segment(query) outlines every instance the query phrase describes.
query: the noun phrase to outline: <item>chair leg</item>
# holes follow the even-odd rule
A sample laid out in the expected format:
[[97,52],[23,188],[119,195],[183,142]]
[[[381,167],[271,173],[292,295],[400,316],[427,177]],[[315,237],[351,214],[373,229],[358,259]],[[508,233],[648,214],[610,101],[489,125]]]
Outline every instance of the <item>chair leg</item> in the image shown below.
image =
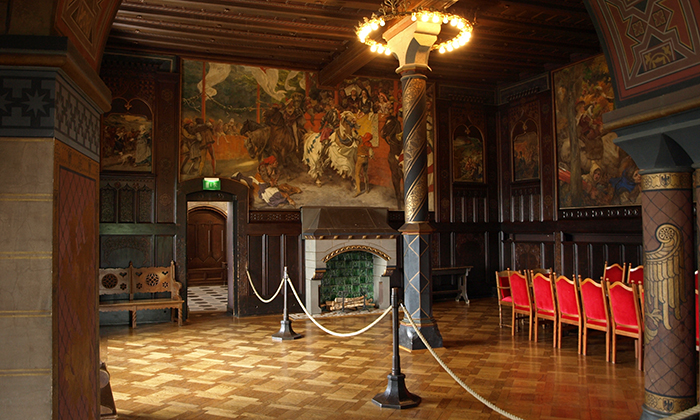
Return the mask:
[[514,309],[513,307],[512,314],[512,318],[511,331],[511,335],[514,336],[515,334],[515,328],[516,314]]
[[643,353],[642,338],[637,339],[639,349],[638,360],[638,369],[643,372],[643,360],[644,356]]
[[532,338],[532,332],[533,324],[532,313],[530,313],[529,320],[528,319],[529,325],[529,339],[531,342]]
[[588,330],[589,329],[585,328],[583,330],[583,354],[584,356],[587,355],[587,344]]
[[606,334],[605,338],[606,342],[606,362],[610,362],[610,331],[607,331]]
[[558,334],[557,336],[558,328],[557,321],[553,321],[553,348],[557,348],[557,340]]
[[577,328],[578,330],[577,334],[578,348],[578,354],[581,355],[582,353],[582,333],[580,324]]
[[560,348],[561,348],[562,332],[562,327],[561,320],[559,320],[558,323],[558,341],[555,345],[555,347]]
[[501,328],[503,327],[502,312],[502,307],[499,302],[499,327]]
[[539,319],[537,316],[536,316],[534,320],[534,341],[537,342],[538,340]]

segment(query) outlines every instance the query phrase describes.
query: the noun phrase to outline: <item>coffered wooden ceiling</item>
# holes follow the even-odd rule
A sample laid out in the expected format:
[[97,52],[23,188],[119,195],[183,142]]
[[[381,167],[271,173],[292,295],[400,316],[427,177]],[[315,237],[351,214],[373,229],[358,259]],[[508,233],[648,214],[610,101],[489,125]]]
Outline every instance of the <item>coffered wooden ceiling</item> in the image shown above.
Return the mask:
[[[392,56],[378,56],[357,40],[354,30],[362,18],[376,12],[383,0],[124,0],[118,10],[106,48],[153,54],[164,54],[215,61],[312,71],[318,71],[323,85],[332,86],[352,74],[380,77],[394,77],[398,61]],[[601,52],[599,41],[583,2],[574,0],[415,0],[411,3],[447,9],[470,19],[477,18],[471,42],[458,50],[445,54],[431,53],[429,63],[433,71],[427,76],[432,80],[463,86],[493,89],[499,84],[509,84]]]

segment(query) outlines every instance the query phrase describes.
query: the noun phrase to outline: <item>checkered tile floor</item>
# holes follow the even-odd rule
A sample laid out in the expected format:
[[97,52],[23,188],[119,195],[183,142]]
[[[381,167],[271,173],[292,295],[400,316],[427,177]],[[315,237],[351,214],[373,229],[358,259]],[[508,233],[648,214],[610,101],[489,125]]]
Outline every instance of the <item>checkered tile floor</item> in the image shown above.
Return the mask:
[[188,287],[188,307],[190,312],[210,312],[227,311],[227,286],[197,286],[197,287]]

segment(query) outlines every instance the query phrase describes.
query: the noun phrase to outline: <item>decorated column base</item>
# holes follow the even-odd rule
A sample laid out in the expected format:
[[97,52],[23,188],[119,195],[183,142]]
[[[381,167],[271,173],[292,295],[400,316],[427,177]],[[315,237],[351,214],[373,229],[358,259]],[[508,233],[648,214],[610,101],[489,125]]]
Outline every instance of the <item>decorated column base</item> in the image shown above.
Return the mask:
[[[426,349],[426,347],[412,326],[406,320],[406,325],[402,322],[399,327],[399,346],[407,350],[417,350]],[[433,323],[426,325],[418,324],[418,320],[414,320],[419,328],[421,333],[432,348],[439,348],[443,347],[443,340],[438,328],[437,324]]]

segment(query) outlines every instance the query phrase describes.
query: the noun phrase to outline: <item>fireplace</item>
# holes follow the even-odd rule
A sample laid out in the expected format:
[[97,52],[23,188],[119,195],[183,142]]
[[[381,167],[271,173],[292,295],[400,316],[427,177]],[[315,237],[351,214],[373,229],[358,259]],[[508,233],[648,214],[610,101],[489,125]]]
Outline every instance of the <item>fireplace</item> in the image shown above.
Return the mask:
[[390,306],[389,285],[389,276],[396,266],[396,240],[398,233],[387,224],[388,209],[379,208],[325,207],[301,207],[302,223],[302,236],[304,240],[306,308],[313,314],[321,313],[320,299],[320,287],[327,268],[327,262],[338,255],[348,252],[362,251],[372,255],[372,280],[374,302],[381,310]]

